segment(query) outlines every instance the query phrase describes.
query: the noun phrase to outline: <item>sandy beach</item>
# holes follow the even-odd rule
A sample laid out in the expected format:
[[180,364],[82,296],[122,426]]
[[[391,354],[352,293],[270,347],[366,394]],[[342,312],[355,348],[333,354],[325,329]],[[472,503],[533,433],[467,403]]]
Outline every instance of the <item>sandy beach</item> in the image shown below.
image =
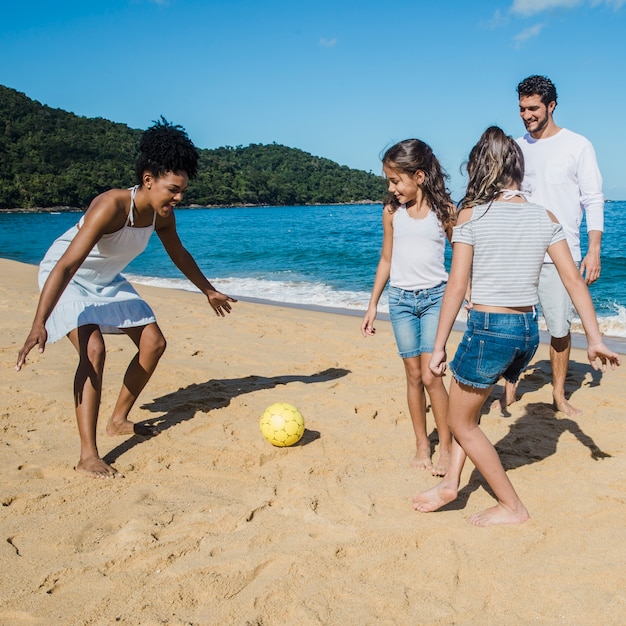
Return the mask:
[[[35,267],[1,259],[0,306],[2,377],[0,383],[1,463],[0,624],[309,626],[430,625],[623,624],[626,620],[626,431],[623,420],[626,365],[605,374],[591,370],[584,351],[574,348],[567,389],[584,415],[571,419],[552,411],[548,347],[543,343],[519,386],[520,400],[503,416],[498,409],[485,410],[481,424],[499,451],[511,479],[532,517],[522,526],[477,528],[467,524],[465,517],[494,503],[482,480],[468,461],[459,500],[438,513],[422,514],[412,508],[411,497],[437,483],[437,478],[409,466],[414,442],[406,404],[404,375],[388,321],[379,321],[375,338],[362,339],[358,317],[246,302],[237,303],[231,316],[218,320],[200,294],[137,286],[155,310],[169,347],[130,418],[159,424],[163,433],[151,439],[107,439],[104,429],[134,347],[125,336],[107,336],[108,353],[99,430],[100,453],[126,477],[113,480],[93,480],[75,473],[79,442],[71,400],[76,354],[67,339],[48,346],[43,356],[33,350],[23,371],[15,372],[16,355],[28,332],[38,298]],[[261,437],[258,420],[264,408],[276,401],[292,402],[304,414],[307,429],[300,445],[276,449]],[[452,356],[461,335],[455,332],[447,349]]]

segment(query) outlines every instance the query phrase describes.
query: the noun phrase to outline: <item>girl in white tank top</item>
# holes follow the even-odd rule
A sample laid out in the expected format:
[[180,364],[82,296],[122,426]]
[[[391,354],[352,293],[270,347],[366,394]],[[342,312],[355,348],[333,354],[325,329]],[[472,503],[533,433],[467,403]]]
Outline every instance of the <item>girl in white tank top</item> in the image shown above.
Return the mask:
[[[386,152],[383,158],[383,166],[390,192],[383,209],[383,245],[370,300],[361,328],[364,337],[374,336],[378,302],[388,282],[390,316],[399,354],[403,359],[406,374],[408,407],[415,437],[415,449],[411,461],[413,467],[426,470],[435,475],[444,475],[448,469],[451,447],[451,435],[446,423],[448,396],[442,380],[435,377],[428,370],[447,274],[444,264],[445,245],[454,221],[455,209],[445,185],[445,174],[429,146],[417,139],[409,139],[395,145]],[[426,391],[430,398],[439,439],[439,456],[434,462],[431,458],[431,447],[426,426]]]

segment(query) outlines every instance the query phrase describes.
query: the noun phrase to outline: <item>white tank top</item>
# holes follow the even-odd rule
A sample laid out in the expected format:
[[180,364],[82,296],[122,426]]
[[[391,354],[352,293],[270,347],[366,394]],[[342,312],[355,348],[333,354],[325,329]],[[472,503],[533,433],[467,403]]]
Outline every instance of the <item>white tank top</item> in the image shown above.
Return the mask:
[[448,276],[444,263],[444,258],[446,235],[442,225],[432,209],[428,212],[427,216],[421,219],[412,218],[408,213],[405,205],[401,205],[396,211],[393,217],[393,242],[390,275],[390,282],[392,286],[408,290],[418,290],[430,288],[447,281]]
[[[151,235],[155,228],[156,212],[153,217],[153,223],[145,227],[134,227],[135,195],[139,186],[135,186],[131,191],[130,209],[126,224],[119,230],[102,236],[94,246],[71,280],[76,283],[91,286],[105,286],[118,279],[118,274],[124,270],[128,264],[146,248]],[[64,253],[84,222],[84,215],[77,224],[62,235],[55,241],[47,252],[40,265],[39,281],[41,290],[48,275],[58,260]]]

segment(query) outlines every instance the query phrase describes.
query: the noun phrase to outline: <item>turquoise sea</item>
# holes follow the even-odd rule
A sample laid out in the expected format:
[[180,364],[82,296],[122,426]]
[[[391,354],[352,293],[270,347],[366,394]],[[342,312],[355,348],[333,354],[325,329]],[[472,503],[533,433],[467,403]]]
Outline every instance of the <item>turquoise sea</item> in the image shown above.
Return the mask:
[[[177,220],[180,237],[209,279],[222,291],[243,300],[260,300],[310,307],[341,309],[356,314],[366,308],[379,256],[382,237],[381,205],[332,205],[325,206],[177,209]],[[626,202],[607,202],[605,210],[605,231],[602,248],[602,276],[591,288],[602,332],[608,337],[626,337],[626,253],[622,242],[626,234],[626,222],[621,219],[626,210]],[[80,219],[78,213],[0,213],[0,257],[37,265],[54,239]],[[126,275],[135,282],[159,286],[194,290],[165,254],[157,236],[153,235],[147,250],[128,267]],[[387,312],[386,298],[382,297],[380,311]],[[583,235],[583,251],[587,238]]]

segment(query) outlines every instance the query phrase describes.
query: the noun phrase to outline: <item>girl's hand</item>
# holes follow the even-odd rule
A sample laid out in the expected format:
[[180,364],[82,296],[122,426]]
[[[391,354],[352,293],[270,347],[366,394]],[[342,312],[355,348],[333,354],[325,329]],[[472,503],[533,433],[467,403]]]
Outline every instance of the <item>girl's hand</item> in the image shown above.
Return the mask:
[[429,364],[429,368],[435,376],[440,377],[444,376],[447,366],[447,356],[445,350],[434,350],[432,354],[431,359]]
[[587,350],[589,362],[595,370],[599,369],[597,359],[601,360],[601,367],[603,372],[606,372],[607,368],[606,366],[608,361],[613,369],[621,364],[621,360],[618,354],[608,349],[602,341],[596,344],[589,344]]
[[35,345],[39,345],[39,353],[43,353],[45,349],[45,345],[47,341],[47,331],[45,330],[45,326],[36,326],[34,324],[26,340],[24,345],[18,354],[18,357],[16,365],[16,370],[19,372],[24,365],[28,354],[33,348]]
[[374,326],[374,322],[376,318],[376,310],[371,311],[369,309],[364,317],[361,328],[362,335],[365,337],[374,335],[376,331]]
[[228,303],[233,302],[237,302],[237,300],[229,296],[217,291],[207,293],[207,297],[211,306],[215,312],[217,316],[225,317],[226,314],[231,312],[232,306]]

